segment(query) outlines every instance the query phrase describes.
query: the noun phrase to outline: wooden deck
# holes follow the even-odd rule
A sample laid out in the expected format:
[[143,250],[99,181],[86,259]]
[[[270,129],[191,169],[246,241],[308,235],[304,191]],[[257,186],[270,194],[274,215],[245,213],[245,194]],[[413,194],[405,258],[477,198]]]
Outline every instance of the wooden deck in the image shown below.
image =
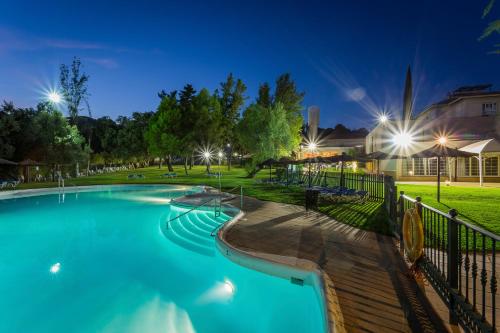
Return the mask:
[[265,202],[250,198],[245,198],[244,210],[247,214],[225,232],[225,241],[242,250],[256,252],[311,260],[320,266],[326,276],[330,319],[335,318],[337,326],[342,325],[346,332],[446,332],[450,329],[442,320],[412,279],[406,276],[406,266],[396,249],[393,238],[357,229],[343,224],[316,212],[306,212],[302,207],[271,202]]

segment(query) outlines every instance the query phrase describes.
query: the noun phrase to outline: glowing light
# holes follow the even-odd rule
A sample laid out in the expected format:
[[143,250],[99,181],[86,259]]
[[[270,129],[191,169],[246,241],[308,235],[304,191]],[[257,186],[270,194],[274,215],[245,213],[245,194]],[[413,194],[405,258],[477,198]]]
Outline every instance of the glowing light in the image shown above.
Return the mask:
[[224,156],[223,152],[219,151],[221,152],[218,152],[218,157],[221,158]]
[[388,120],[388,117],[384,114],[383,114],[379,116],[379,121],[381,124],[385,124]]
[[211,153],[209,152],[204,152],[203,155],[204,158],[208,160],[209,159],[211,158]]
[[224,290],[229,294],[234,294],[235,288],[231,281],[227,280],[225,280],[224,285]]
[[400,131],[393,136],[392,140],[395,145],[400,147],[403,148],[407,148],[412,144],[414,143],[414,137],[408,132],[404,131]]
[[50,267],[50,273],[55,274],[57,274],[60,270],[61,264],[58,262],[56,263]]
[[413,171],[411,170],[409,170],[408,173],[410,176],[413,176]]
[[355,173],[357,170],[357,168],[358,166],[356,161],[355,160],[352,164],[352,168]]
[[448,142],[448,138],[446,136],[442,136],[438,138],[438,142],[440,145],[444,145]]
[[60,94],[56,91],[50,91],[47,95],[48,100],[53,103],[58,104],[60,103],[62,99]]
[[313,142],[309,142],[311,143],[308,143],[307,148],[309,151],[315,151],[317,148],[317,143]]

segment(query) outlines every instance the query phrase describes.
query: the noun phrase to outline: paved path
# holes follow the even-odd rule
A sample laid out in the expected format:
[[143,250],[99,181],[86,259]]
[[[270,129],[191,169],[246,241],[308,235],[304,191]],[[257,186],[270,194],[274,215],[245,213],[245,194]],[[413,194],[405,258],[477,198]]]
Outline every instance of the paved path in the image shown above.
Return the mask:
[[271,202],[265,202],[250,198],[245,198],[245,207],[246,215],[226,231],[226,240],[234,246],[243,250],[308,259],[318,264],[327,274],[328,287],[336,299],[327,300],[340,309],[340,317],[334,306],[331,307],[330,319],[335,316],[337,321],[343,321],[346,332],[444,332],[448,330],[431,307],[414,282],[406,276],[406,266],[397,252],[392,238],[350,227],[318,213],[305,211],[302,207]]

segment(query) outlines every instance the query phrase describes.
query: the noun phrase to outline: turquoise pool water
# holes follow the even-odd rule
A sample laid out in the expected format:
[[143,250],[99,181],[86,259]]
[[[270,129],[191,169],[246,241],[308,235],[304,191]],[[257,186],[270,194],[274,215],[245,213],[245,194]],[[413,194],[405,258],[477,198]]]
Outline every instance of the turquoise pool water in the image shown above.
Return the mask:
[[312,286],[293,284],[288,280],[251,270],[234,263],[215,250],[214,239],[209,235],[212,229],[230,218],[226,213],[215,219],[213,211],[194,211],[186,215],[184,221],[165,230],[165,220],[187,210],[172,205],[169,200],[201,190],[195,187],[141,186],[115,186],[64,194],[64,198],[56,193],[0,200],[0,332],[139,332],[143,333],[158,332],[178,333],[205,332],[221,333],[226,332],[324,332],[323,312],[319,294]]

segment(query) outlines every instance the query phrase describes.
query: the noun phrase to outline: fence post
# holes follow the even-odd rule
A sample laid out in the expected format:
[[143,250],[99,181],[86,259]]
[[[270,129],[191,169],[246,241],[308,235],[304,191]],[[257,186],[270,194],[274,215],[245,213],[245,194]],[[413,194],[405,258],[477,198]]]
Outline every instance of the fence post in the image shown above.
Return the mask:
[[404,253],[404,242],[402,229],[403,227],[404,213],[405,215],[404,206],[404,191],[400,191],[400,195],[398,204],[399,208],[399,223],[398,230],[400,241],[400,249],[401,253]]
[[416,200],[415,206],[417,210],[417,214],[418,213],[420,218],[422,219],[422,200],[420,196],[418,196],[414,199]]
[[[458,257],[459,253],[458,244],[458,225],[456,220],[457,212],[454,208],[449,211],[448,226],[447,224],[448,234],[448,242],[447,255],[448,259],[447,272],[448,270],[447,278],[450,288],[454,289],[458,289],[458,281],[459,277],[458,272],[458,268],[459,262]],[[455,299],[452,297],[450,297],[449,303],[449,321],[451,325],[458,325],[458,319],[455,310]]]

